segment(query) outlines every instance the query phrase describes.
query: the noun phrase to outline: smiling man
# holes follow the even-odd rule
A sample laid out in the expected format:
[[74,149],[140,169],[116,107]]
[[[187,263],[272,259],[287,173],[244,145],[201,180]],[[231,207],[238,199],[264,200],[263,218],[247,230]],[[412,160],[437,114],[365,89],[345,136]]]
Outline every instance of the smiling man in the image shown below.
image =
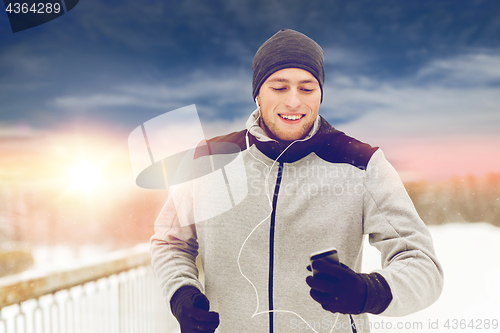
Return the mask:
[[[193,211],[196,207],[196,191],[187,185],[181,188],[182,206],[169,197],[156,221],[155,234],[151,239],[152,262],[174,316],[178,319],[182,332],[291,332],[303,330],[318,332],[369,332],[368,313],[390,316],[403,316],[427,307],[441,294],[443,273],[435,254],[429,232],[417,213],[396,172],[387,161],[380,149],[361,142],[332,127],[318,112],[323,96],[324,70],[323,49],[311,39],[296,31],[283,29],[264,43],[256,53],[253,63],[253,97],[258,106],[247,121],[245,130],[212,139],[209,143],[230,142],[239,146],[247,178],[237,179],[251,188],[245,200],[229,211],[204,221],[195,221]],[[361,273],[363,235],[381,252],[382,268],[368,274]],[[310,255],[333,247],[337,249],[340,262],[315,260],[309,268]],[[198,278],[198,268],[194,261],[199,253],[204,271],[204,285]]]
[[321,97],[322,95],[319,83],[313,75],[305,70],[297,68],[286,68],[273,73],[263,84],[256,99],[261,108],[262,116],[260,123],[270,137],[277,140],[288,141],[298,140],[304,138],[311,129],[318,115]]

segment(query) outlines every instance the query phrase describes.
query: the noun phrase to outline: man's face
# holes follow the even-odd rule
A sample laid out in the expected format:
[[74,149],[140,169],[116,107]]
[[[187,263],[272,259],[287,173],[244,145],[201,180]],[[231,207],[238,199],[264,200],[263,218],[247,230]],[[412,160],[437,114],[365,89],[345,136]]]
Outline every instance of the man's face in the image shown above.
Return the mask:
[[271,137],[286,141],[291,141],[304,138],[309,132],[318,114],[321,101],[321,90],[318,82],[312,74],[305,70],[297,68],[286,68],[273,73],[261,86],[257,99],[261,109],[261,117],[264,126],[262,126]]

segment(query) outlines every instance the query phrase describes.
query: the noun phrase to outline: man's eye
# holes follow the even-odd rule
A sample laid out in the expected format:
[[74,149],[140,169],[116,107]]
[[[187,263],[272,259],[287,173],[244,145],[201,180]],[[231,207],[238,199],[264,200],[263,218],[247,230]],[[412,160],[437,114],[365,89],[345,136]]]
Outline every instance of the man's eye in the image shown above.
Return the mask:
[[309,89],[303,88],[302,91],[307,92],[312,92],[315,90],[313,89]]
[[285,87],[277,88],[273,88],[275,87],[271,88],[275,91],[283,91],[287,89]]

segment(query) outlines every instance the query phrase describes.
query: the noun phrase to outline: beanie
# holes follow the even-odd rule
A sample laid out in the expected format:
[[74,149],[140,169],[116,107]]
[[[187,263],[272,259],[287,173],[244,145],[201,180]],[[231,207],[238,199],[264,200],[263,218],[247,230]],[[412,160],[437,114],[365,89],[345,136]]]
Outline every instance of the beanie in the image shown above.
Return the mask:
[[252,65],[253,73],[253,98],[255,99],[259,93],[260,88],[267,78],[277,71],[286,68],[299,68],[308,71],[317,79],[321,90],[321,102],[323,97],[324,71],[324,53],[321,47],[315,41],[301,33],[290,29],[281,29],[264,43],[258,50],[254,57]]

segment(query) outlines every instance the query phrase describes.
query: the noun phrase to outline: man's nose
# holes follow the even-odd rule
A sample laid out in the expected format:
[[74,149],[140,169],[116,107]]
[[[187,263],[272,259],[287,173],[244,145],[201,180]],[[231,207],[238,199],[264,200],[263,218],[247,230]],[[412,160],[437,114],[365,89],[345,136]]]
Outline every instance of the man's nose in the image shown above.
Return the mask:
[[289,108],[295,109],[301,106],[302,103],[299,96],[298,97],[298,93],[296,90],[292,89],[287,95],[286,99],[285,100],[285,106]]

